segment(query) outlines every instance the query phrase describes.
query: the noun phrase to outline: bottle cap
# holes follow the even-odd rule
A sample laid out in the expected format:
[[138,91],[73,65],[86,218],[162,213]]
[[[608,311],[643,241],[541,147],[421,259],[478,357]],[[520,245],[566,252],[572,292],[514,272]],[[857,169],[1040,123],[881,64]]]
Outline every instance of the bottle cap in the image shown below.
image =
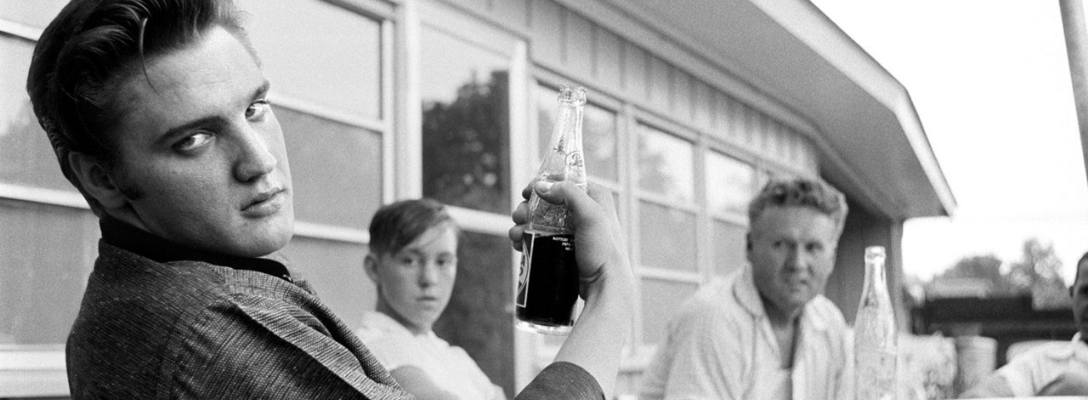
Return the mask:
[[582,87],[574,87],[566,85],[561,85],[558,99],[561,103],[565,103],[575,105],[582,105],[586,103],[586,89]]

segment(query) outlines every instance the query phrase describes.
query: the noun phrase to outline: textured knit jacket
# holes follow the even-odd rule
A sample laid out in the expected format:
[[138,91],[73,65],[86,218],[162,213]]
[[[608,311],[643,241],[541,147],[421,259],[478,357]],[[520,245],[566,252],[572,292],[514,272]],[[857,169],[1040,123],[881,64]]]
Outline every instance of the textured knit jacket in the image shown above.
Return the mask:
[[[283,264],[272,260],[208,256],[170,249],[168,243],[120,222],[104,220],[98,260],[88,282],[81,307],[68,339],[66,353],[70,389],[73,399],[366,399],[381,400],[410,399],[347,326],[324,305],[305,281],[293,279]],[[570,363],[549,365],[517,399],[604,399],[600,387],[587,372]]]

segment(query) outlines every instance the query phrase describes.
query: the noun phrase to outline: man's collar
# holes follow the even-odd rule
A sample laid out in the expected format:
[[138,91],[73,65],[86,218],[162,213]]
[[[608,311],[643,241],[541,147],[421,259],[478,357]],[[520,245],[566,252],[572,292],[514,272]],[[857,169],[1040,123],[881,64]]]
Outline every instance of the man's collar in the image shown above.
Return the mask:
[[265,273],[292,282],[290,273],[283,263],[271,259],[242,257],[213,253],[190,248],[164,239],[104,214],[99,221],[103,239],[106,243],[160,263],[166,263],[174,261],[199,261],[240,270],[249,270]]

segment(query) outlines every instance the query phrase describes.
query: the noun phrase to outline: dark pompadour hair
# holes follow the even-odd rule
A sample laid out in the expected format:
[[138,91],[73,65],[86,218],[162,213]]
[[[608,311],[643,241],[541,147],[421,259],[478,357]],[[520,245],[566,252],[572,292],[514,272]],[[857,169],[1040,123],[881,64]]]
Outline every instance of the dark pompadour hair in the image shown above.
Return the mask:
[[848,208],[844,195],[836,189],[829,185],[819,181],[801,178],[785,180],[772,180],[767,183],[760,192],[749,204],[748,213],[749,221],[752,225],[768,206],[789,207],[808,207],[818,211],[828,216],[834,221],[838,234],[842,233]]
[[119,83],[144,71],[148,59],[181,49],[196,42],[203,33],[218,25],[231,32],[252,52],[241,26],[240,15],[230,0],[72,0],[58,15],[43,32],[33,54],[27,81],[27,89],[35,112],[53,147],[65,177],[82,192],[96,213],[101,212],[97,201],[88,195],[68,164],[68,157],[71,152],[79,152],[99,158],[109,167],[118,161],[115,141],[109,134],[123,113],[116,97]]
[[413,200],[403,200],[382,207],[375,214],[369,227],[370,239],[370,252],[374,254],[393,254],[398,252],[425,233],[429,229],[436,226],[446,225],[458,229],[452,218],[448,213],[445,205],[435,200],[427,198]]

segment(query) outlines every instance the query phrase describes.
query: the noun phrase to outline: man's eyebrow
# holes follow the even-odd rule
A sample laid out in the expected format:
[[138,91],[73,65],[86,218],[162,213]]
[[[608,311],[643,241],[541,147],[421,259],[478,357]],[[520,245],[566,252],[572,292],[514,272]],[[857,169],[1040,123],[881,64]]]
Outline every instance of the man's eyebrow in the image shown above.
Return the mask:
[[[164,134],[160,136],[161,140],[168,140],[180,133],[197,127],[215,122],[221,119],[221,116],[212,115],[193,120],[171,128],[167,130]],[[266,78],[261,85],[254,90],[251,99],[257,99],[266,96],[270,89],[270,82]]]
[[262,84],[262,85],[257,88],[254,92],[251,98],[256,99],[266,96],[270,89],[270,80],[265,79]]
[[216,115],[211,115],[187,122],[169,129],[162,135],[160,137],[160,141],[165,141],[176,136],[182,132],[201,126],[211,124],[222,119],[221,117]]

